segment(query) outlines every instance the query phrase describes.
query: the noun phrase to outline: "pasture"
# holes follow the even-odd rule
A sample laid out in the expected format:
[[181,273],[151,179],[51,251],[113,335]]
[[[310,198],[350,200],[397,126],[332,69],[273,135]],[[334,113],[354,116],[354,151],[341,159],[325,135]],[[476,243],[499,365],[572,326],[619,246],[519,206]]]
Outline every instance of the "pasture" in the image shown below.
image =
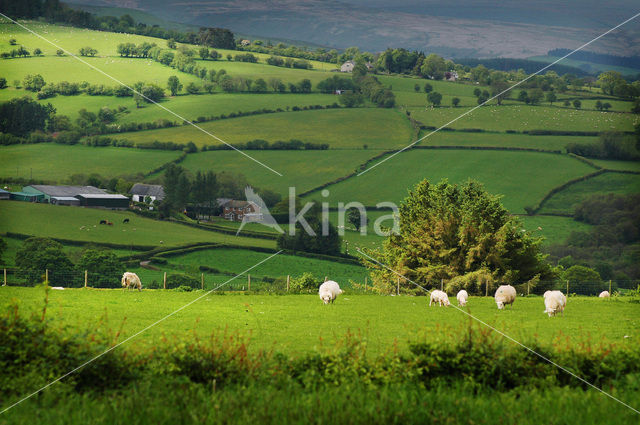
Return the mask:
[[638,175],[608,172],[587,180],[576,183],[555,194],[544,203],[541,213],[567,213],[572,214],[575,206],[589,197],[596,194],[612,193],[621,195],[626,194],[640,193],[640,179]]
[[50,143],[4,146],[0,147],[0,178],[19,178],[40,180],[58,183],[65,181],[75,174],[83,173],[88,175],[95,173],[105,177],[132,176],[142,173],[147,173],[179,157],[180,152],[176,151],[145,150],[128,148],[73,146]]
[[190,171],[205,170],[235,174],[242,174],[257,187],[270,189],[284,196],[288,195],[289,187],[295,187],[297,194],[351,173],[361,164],[373,156],[375,152],[364,150],[318,150],[284,151],[273,150],[261,151],[246,151],[247,154],[283,174],[281,177],[261,166],[254,164],[243,155],[233,150],[202,152],[188,155],[180,165]]
[[[504,196],[501,203],[513,213],[523,213],[525,206],[534,204],[553,188],[569,180],[596,171],[591,167],[567,156],[554,154],[525,152],[499,151],[435,150],[410,150],[402,153],[360,176],[354,177],[328,187],[330,191],[329,201],[333,204],[339,202],[358,201],[370,206],[383,201],[399,202],[407,196],[407,191],[419,181],[426,178],[435,183],[447,177],[450,182],[457,183],[472,179],[481,182],[490,193]],[[376,190],[362,191],[363,187],[376,188]]]
[[[458,129],[465,128],[479,128],[490,131],[514,130],[518,131],[539,129],[571,131],[632,131],[634,126],[638,119],[632,115],[624,113],[589,111],[547,106],[531,106],[519,104],[497,106],[490,105],[479,108],[447,126]],[[423,108],[409,108],[412,117],[426,125],[438,127],[444,125],[470,110],[470,108]],[[448,104],[449,100],[444,99],[442,104]]]
[[[337,109],[290,112],[252,116],[201,123],[200,127],[210,132],[228,143],[243,143],[256,139],[262,139],[271,142],[282,140],[298,139],[309,143],[328,143],[330,148],[357,149],[366,145],[371,149],[386,149],[402,147],[410,142],[412,131],[409,121],[397,110],[366,108],[345,109]],[[219,145],[219,142],[194,127],[170,128],[119,134],[119,138],[124,138],[135,142],[170,141],[178,143],[187,143],[192,141],[199,147],[207,145]]]
[[[230,235],[204,230],[166,221],[159,221],[141,217],[127,211],[100,210],[96,209],[60,206],[12,201],[3,201],[0,211],[0,233],[13,232],[37,236],[58,238],[89,242],[108,242],[126,245],[169,246],[198,242],[240,244],[249,247],[258,247],[275,248],[275,241]],[[104,219],[114,222],[114,226],[98,225]],[[131,223],[123,224],[124,218],[129,218]]]
[[[202,336],[225,331],[247,336],[250,350],[270,349],[288,355],[299,355],[332,347],[350,333],[358,335],[366,342],[367,352],[372,355],[388,353],[395,346],[404,351],[410,342],[435,341],[451,333],[461,332],[467,325],[469,317],[453,307],[428,307],[428,297],[360,295],[346,292],[332,305],[324,306],[316,294],[304,295],[249,295],[242,293],[212,293],[132,341],[127,348],[137,351],[161,343],[163,337],[188,338],[195,332]],[[570,297],[563,317],[550,318],[544,313],[542,297],[517,298],[512,308],[498,311],[492,297],[470,297],[468,311],[488,324],[520,341],[547,345],[556,341],[575,346],[581,343],[609,342],[619,344],[631,344],[640,337],[640,316],[637,305],[622,298],[606,300],[593,297]],[[122,328],[121,338],[125,338],[205,293],[155,290],[136,291],[85,289],[50,291],[47,315],[59,325],[83,329],[97,325],[113,329]],[[42,310],[43,288],[0,287],[0,309],[16,300],[23,314]]]

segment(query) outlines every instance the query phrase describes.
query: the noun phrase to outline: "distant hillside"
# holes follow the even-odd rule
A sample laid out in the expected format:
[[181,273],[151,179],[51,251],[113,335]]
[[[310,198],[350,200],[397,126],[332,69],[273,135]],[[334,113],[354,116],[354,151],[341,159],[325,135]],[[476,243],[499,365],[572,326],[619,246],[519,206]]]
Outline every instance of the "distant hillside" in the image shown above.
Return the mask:
[[[507,71],[522,69],[528,74],[536,72],[545,65],[538,61],[522,59],[506,58],[483,59],[471,58],[462,58],[460,59],[456,59],[456,63],[468,66],[475,67],[481,64],[490,69],[494,69],[498,70]],[[547,69],[552,70],[560,75],[569,74],[573,74],[580,77],[592,75],[584,70],[577,67],[557,64]]]
[[[450,6],[448,10],[433,6],[435,1],[419,2],[413,0],[399,1],[389,5],[377,0],[370,2],[354,0],[274,0],[267,2],[251,0],[205,0],[193,3],[175,0],[82,0],[93,5],[127,7],[151,13],[162,18],[194,25],[226,27],[239,34],[259,34],[265,37],[299,40],[339,48],[354,46],[378,52],[388,47],[399,47],[437,53],[451,57],[503,57],[522,58],[541,55],[557,47],[577,47],[634,14],[634,3],[626,0],[618,0],[611,4],[597,3],[591,0],[581,7],[538,0],[532,2],[516,1],[506,6],[485,2],[478,4],[469,0]],[[593,50],[624,55],[640,55],[640,30],[638,25],[630,25],[594,43]]]

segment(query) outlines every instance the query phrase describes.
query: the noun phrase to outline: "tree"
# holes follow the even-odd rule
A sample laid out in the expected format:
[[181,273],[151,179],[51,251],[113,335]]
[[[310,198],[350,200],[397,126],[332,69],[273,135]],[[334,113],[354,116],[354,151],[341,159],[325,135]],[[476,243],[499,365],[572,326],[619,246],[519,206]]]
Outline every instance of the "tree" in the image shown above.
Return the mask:
[[596,110],[601,111],[602,111],[603,107],[603,103],[599,100],[597,100],[595,104],[595,106]]
[[482,93],[482,92],[479,88],[475,88],[473,92],[474,96],[476,97],[480,97]]
[[[534,238],[528,233],[522,231],[522,224],[501,205],[499,197],[490,194],[478,183],[470,181],[462,185],[453,185],[444,180],[434,186],[425,179],[414,187],[400,207],[399,218],[399,233],[393,233],[384,241],[382,251],[367,250],[368,254],[391,269],[421,285],[428,287],[443,279],[449,279],[482,270],[491,275],[494,282],[520,282],[528,280],[539,274],[543,279],[550,276],[550,268],[540,251],[541,239]],[[396,284],[396,274],[374,263],[365,261],[371,272],[374,284],[383,292],[392,292]],[[415,289],[410,283],[402,280],[407,290]]]
[[444,78],[445,73],[447,70],[445,60],[441,57],[435,54],[429,54],[424,60],[421,69],[421,73],[422,75],[435,80],[440,80]]
[[432,85],[428,83],[425,83],[424,88],[424,92],[426,93],[430,93],[433,89]]
[[167,40],[167,47],[171,49],[176,49],[177,45],[175,39],[171,38]]
[[176,76],[173,76],[169,77],[167,86],[170,91],[172,96],[176,96],[178,92],[182,89],[183,85],[180,82],[178,77]]
[[571,103],[567,98],[563,103],[563,104],[565,107],[569,107],[571,104]]
[[306,217],[309,226],[315,235],[310,234],[298,223],[295,227],[295,231],[292,236],[287,232],[280,234],[277,240],[277,245],[279,249],[291,250],[295,252],[298,251],[310,252],[329,255],[340,255],[341,241],[336,228],[329,221],[326,225],[328,231],[326,235],[322,235],[322,223],[320,218],[316,216],[311,217]]
[[300,93],[310,93],[312,89],[312,84],[310,80],[308,79],[304,79],[299,82],[298,87]]
[[585,266],[579,265],[573,265],[562,274],[563,280],[567,280],[571,282],[601,282],[601,276],[597,271]]
[[612,105],[610,103],[606,102],[604,104],[603,102],[602,108],[604,111],[608,111],[611,107]]
[[23,83],[23,87],[27,90],[34,92],[40,91],[45,84],[46,84],[44,78],[39,74],[32,75],[30,74],[24,78]]
[[573,105],[576,109],[580,109],[581,107],[581,101],[578,99],[577,99],[573,101]]
[[536,89],[531,90],[528,95],[529,101],[530,104],[534,105],[539,104],[542,99],[544,98],[544,94],[542,90],[538,88],[534,88]]
[[415,92],[419,92],[420,90],[420,85],[416,83],[414,86],[414,90]]
[[509,96],[509,91],[507,91],[510,86],[506,81],[502,80],[496,80],[491,82],[491,97],[495,97],[497,104],[501,105],[503,100]]
[[190,82],[186,87],[186,91],[190,94],[198,94],[200,90],[199,86],[192,82]]
[[59,49],[57,50],[56,51],[56,55],[59,56],[64,56],[64,50],[60,49]]
[[616,71],[607,71],[600,74],[597,81],[604,94],[614,95],[614,90],[615,86],[621,82],[624,83],[625,81],[621,74]]
[[21,247],[16,254],[15,263],[21,273],[29,284],[36,284],[42,282],[45,277],[45,270],[49,270],[49,283],[55,285],[69,284],[74,267],[69,259],[64,252],[61,244],[49,238],[32,237],[24,241]]
[[461,100],[457,97],[453,97],[451,102],[453,107],[457,107],[459,105],[460,101]]
[[2,259],[2,257],[7,248],[7,244],[5,240],[1,238],[0,239],[0,265],[4,263]]
[[3,89],[8,87],[6,78],[2,77],[0,77],[0,89]]
[[267,91],[267,84],[265,80],[261,78],[257,78],[253,83],[252,88],[252,92],[263,93]]
[[164,96],[164,90],[160,87],[154,84],[146,84],[139,90],[143,96],[144,95],[146,101],[150,103],[153,102],[157,102],[161,100]]
[[546,94],[546,101],[550,103],[551,106],[557,99],[557,97],[554,92],[550,92]]
[[364,102],[363,96],[359,93],[352,92],[342,93],[339,98],[339,102],[348,108],[355,107],[362,105]]
[[81,56],[91,56],[91,57],[95,56],[98,52],[97,50],[89,46],[85,47],[80,48],[79,52]]
[[0,104],[0,132],[5,133],[9,133],[18,136],[24,136],[32,131],[37,130],[44,131],[48,122],[55,113],[55,110],[51,104],[42,105],[27,96],[16,98]]
[[209,50],[208,48],[203,46],[203,47],[200,48],[198,52],[199,52],[199,56],[200,56],[202,60],[206,60],[209,56]]
[[125,270],[124,266],[118,259],[115,253],[109,250],[101,250],[87,249],[82,254],[77,266],[79,272],[86,270],[88,273],[88,279],[91,286],[107,288],[117,288],[121,286],[121,277]]
[[432,92],[427,95],[427,99],[432,105],[436,107],[440,105],[442,99],[442,95],[438,92]]
[[529,99],[528,94],[525,90],[521,90],[518,95],[518,96],[517,100],[528,104],[529,103]]
[[351,208],[347,213],[347,218],[350,223],[358,230],[362,228],[367,226],[367,219],[366,215],[361,215],[360,209],[356,208]]
[[35,48],[33,52],[34,56],[41,56],[43,54],[41,49],[37,48]]

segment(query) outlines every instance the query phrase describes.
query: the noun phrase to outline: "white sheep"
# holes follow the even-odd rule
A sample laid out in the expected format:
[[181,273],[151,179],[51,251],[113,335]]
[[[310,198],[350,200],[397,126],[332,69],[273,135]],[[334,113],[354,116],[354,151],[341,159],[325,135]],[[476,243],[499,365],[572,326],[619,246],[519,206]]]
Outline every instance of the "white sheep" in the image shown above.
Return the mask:
[[549,317],[554,316],[559,312],[563,313],[567,303],[565,295],[560,291],[557,290],[553,291],[546,291],[543,296],[544,299],[545,309],[543,313],[547,313]]
[[504,309],[507,304],[513,305],[517,295],[516,291],[514,287],[510,285],[501,285],[496,291],[495,295],[495,299],[497,306],[500,310]]
[[340,288],[337,282],[330,280],[324,282],[319,288],[319,296],[325,305],[334,302],[338,295],[342,294],[344,292]]
[[446,293],[440,290],[434,290],[431,292],[429,306],[431,306],[433,301],[434,304],[437,303],[441,306],[444,304],[445,306],[449,306],[450,302]]
[[609,292],[605,290],[606,291],[602,291],[599,295],[599,298],[608,298],[610,297],[610,293]]
[[467,305],[466,304],[468,299],[468,294],[466,290],[463,289],[458,292],[456,297],[458,301],[458,305],[463,307]]
[[122,283],[123,290],[127,288],[129,289],[136,288],[140,291],[141,291],[142,285],[140,280],[136,273],[126,272],[123,275],[121,283]]

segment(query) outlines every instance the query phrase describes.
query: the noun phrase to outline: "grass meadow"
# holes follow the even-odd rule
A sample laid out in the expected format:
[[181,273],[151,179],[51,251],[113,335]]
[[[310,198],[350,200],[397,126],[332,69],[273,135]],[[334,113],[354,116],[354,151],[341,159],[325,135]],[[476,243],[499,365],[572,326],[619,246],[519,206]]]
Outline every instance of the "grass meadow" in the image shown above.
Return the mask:
[[[518,104],[498,106],[492,105],[479,108],[447,126],[455,129],[470,128],[479,128],[492,131],[514,130],[518,131],[539,129],[573,131],[632,131],[634,125],[638,122],[638,118],[630,114],[611,112],[604,112],[590,111],[544,106],[530,106]],[[418,108],[409,108],[412,117],[426,125],[438,127],[444,125],[470,110],[470,108]]]
[[[275,248],[275,241],[262,239],[248,238],[207,231],[175,223],[154,220],[138,216],[130,212],[60,206],[13,201],[3,201],[0,211],[0,233],[13,232],[25,234],[90,242],[108,242],[126,245],[169,246],[200,242],[239,244],[249,247],[260,247]],[[99,221],[104,219],[114,222],[113,226],[99,225]],[[125,224],[121,223],[125,218],[129,218],[131,223]]]
[[0,146],[0,178],[21,178],[57,182],[63,182],[73,175],[80,173],[89,174],[96,173],[106,177],[127,176],[149,172],[179,157],[180,152],[174,151],[146,150],[108,147],[95,147],[62,145],[51,143],[20,145]]
[[[365,144],[371,149],[388,149],[402,147],[410,142],[412,131],[410,123],[402,114],[395,110],[367,108],[355,108],[288,112],[284,113],[250,116],[203,123],[198,125],[229,143],[242,143],[256,139],[263,139],[271,142],[281,140],[297,139],[313,143],[328,143],[332,149],[338,148],[351,149],[362,148]],[[216,145],[221,143],[193,127],[185,127],[161,129],[118,134],[120,138],[124,138],[135,142],[172,141],[178,143],[194,142],[197,146]]]
[[[166,336],[177,338],[189,337],[194,332],[206,337],[213,332],[237,332],[249,338],[249,348],[253,350],[270,349],[288,355],[297,355],[332,347],[350,333],[359,334],[366,342],[368,354],[382,354],[397,347],[404,351],[408,343],[423,340],[435,341],[445,333],[458,331],[466,326],[469,318],[455,308],[428,307],[428,297],[361,295],[346,292],[332,305],[324,306],[317,294],[303,295],[248,295],[244,293],[212,293],[134,340],[128,348],[141,349],[159,343]],[[584,342],[607,341],[620,344],[630,343],[640,337],[640,317],[637,304],[614,299],[604,300],[593,297],[570,298],[563,317],[549,318],[544,313],[542,297],[517,298],[512,308],[499,312],[492,297],[470,297],[468,311],[488,324],[521,341],[548,343],[558,338],[571,346]],[[68,289],[50,292],[47,313],[59,325],[84,329],[102,322],[113,329],[122,328],[121,339],[129,336],[203,294],[205,292],[181,292],[157,290],[130,291],[102,289]],[[0,308],[16,300],[24,313],[39,312],[42,308],[43,288],[0,287]],[[247,259],[247,267],[254,265]]]
[[208,170],[234,174],[239,173],[245,175],[248,180],[260,188],[267,188],[287,196],[289,187],[295,187],[298,194],[350,173],[369,158],[375,155],[375,152],[364,150],[336,150],[320,151],[316,150],[300,151],[246,151],[247,154],[284,175],[279,176],[265,168],[254,163],[238,152],[226,150],[224,151],[211,151],[188,155],[180,165],[193,172],[197,170]]
[[[513,213],[523,213],[525,206],[532,205],[545,196],[548,191],[568,180],[593,172],[593,168],[579,161],[563,155],[526,152],[450,150],[411,150],[402,153],[360,176],[352,178],[328,187],[330,191],[329,201],[333,204],[339,202],[358,201],[370,206],[383,201],[397,202],[407,197],[407,190],[411,188],[419,181],[426,178],[435,183],[444,178],[456,183],[463,182],[470,178],[481,182],[490,193],[503,195],[502,203]],[[376,190],[362,191],[362,187],[374,187]]]
[[640,193],[640,178],[634,174],[610,173],[604,173],[588,180],[576,183],[557,193],[544,203],[541,213],[567,213],[572,214],[576,205],[593,195],[600,193],[613,193],[621,195],[625,194]]

